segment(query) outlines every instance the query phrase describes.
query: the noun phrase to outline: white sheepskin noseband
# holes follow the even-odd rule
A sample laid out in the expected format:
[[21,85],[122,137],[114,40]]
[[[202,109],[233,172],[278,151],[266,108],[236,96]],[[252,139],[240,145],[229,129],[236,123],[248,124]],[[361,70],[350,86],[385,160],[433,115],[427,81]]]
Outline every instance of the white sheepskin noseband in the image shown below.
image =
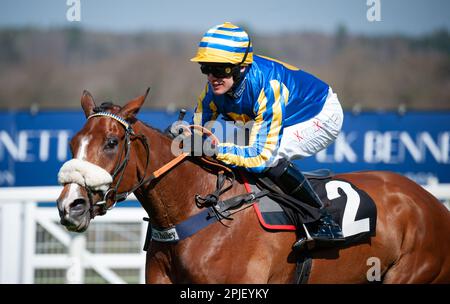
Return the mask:
[[100,167],[87,161],[82,160],[78,159],[73,159],[64,163],[60,170],[58,174],[58,182],[61,184],[75,183],[81,185],[79,186],[88,187],[96,191],[104,191],[108,190],[109,186],[112,182],[112,177],[107,171]]

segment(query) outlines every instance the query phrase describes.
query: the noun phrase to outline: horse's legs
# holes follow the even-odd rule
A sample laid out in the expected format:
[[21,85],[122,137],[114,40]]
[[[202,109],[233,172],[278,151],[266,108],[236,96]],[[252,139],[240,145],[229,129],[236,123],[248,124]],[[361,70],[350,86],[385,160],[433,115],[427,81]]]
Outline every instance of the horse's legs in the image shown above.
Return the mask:
[[450,281],[449,275],[442,272],[445,271],[442,262],[432,256],[428,257],[424,255],[420,256],[414,253],[410,253],[402,256],[386,273],[383,280],[383,283],[392,284],[413,284],[436,283],[449,283]]
[[164,264],[153,256],[151,255],[150,251],[147,252],[146,265],[146,271],[145,276],[146,280],[146,284],[170,284],[174,283],[172,281],[167,274],[165,270]]

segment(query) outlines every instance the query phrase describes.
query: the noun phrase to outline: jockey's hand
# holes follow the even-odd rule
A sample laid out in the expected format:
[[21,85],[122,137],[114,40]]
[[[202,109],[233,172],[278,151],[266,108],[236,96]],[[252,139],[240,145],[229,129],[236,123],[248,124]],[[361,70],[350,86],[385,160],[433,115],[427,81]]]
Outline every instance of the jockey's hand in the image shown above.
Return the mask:
[[218,148],[216,144],[209,138],[207,138],[203,143],[203,155],[206,156],[214,158],[216,157],[218,152]]
[[203,139],[203,136],[197,133],[198,132],[193,132],[193,134],[184,138],[182,144],[183,142],[183,152],[187,153],[191,156],[204,156],[215,157],[217,154],[217,147],[210,138]]
[[177,137],[178,136],[183,133],[183,129],[181,126],[183,125],[188,126],[188,124],[186,121],[178,120],[176,121],[166,129],[164,133],[168,135],[173,138]]

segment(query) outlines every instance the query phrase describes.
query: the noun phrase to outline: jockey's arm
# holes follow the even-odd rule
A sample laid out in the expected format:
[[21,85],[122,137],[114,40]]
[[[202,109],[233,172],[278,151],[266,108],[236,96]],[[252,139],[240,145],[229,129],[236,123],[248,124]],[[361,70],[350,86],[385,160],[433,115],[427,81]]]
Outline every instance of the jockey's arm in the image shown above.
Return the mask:
[[262,172],[266,168],[267,164],[271,159],[279,144],[282,133],[283,112],[284,111],[279,92],[273,91],[272,88],[262,88],[254,108],[256,115],[254,124],[251,131],[248,145],[244,146],[240,146],[232,143],[222,143],[218,145],[217,159],[232,166],[243,167],[252,172]]

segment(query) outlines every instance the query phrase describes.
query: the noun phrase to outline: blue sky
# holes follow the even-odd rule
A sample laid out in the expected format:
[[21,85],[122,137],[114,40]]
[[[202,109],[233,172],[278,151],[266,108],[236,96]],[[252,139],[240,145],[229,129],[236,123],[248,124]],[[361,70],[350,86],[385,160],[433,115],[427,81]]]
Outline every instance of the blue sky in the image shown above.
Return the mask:
[[[74,24],[90,29],[127,32],[144,30],[183,31],[202,33],[212,26],[227,21],[248,26],[253,32],[266,33],[275,33],[285,30],[314,30],[330,33],[335,31],[337,25],[344,24],[352,33],[379,34],[398,33],[412,35],[423,34],[439,28],[446,28],[450,30],[450,0],[377,0],[381,5],[381,22],[369,22],[365,16],[369,7],[366,3],[374,0],[278,0],[274,1],[258,0],[228,0],[222,1],[204,0],[79,0],[81,5],[81,21]],[[0,27],[11,26],[32,26],[47,27],[72,25],[66,18],[66,13],[69,7],[64,0],[0,0]]]

